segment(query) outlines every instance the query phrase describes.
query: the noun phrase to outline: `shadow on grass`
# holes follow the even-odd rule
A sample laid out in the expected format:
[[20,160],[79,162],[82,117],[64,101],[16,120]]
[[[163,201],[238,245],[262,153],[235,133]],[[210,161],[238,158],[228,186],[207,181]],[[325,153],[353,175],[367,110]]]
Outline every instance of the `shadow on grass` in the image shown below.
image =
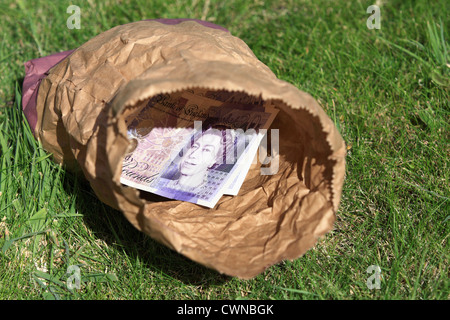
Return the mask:
[[[166,278],[180,281],[188,285],[200,285],[205,286],[222,284],[232,278],[221,274],[216,271],[203,266],[187,258],[152,239],[132,226],[121,212],[109,207],[98,199],[90,185],[81,172],[76,173],[65,170],[63,188],[67,193],[76,197],[75,211],[83,215],[83,221],[93,234],[93,237],[100,239],[106,243],[105,255],[110,257],[112,261],[120,260],[129,261],[132,265],[117,269],[117,272],[123,272],[128,278],[133,275],[126,270],[134,269],[138,272],[146,272],[159,274]],[[153,201],[168,201],[164,197],[148,194],[144,198],[151,197]],[[19,84],[23,93],[23,76],[14,81]],[[22,99],[16,96],[8,104],[14,105],[17,99]],[[134,264],[139,265],[140,270],[136,270]],[[121,257],[124,253],[127,257]],[[160,197],[156,200],[153,197]]]

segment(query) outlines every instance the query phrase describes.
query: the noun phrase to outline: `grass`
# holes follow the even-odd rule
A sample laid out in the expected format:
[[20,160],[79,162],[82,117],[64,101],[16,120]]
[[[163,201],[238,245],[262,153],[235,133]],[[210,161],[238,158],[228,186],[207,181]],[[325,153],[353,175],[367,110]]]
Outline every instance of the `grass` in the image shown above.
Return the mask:
[[[0,145],[0,299],[321,299],[402,299],[449,300],[449,226],[450,222],[449,161],[449,60],[447,1],[381,1],[381,29],[368,29],[366,8],[374,3],[367,1],[191,1],[81,1],[81,29],[68,30],[66,25],[68,1],[2,1],[0,8],[2,24],[0,31]],[[348,145],[347,174],[335,228],[302,257],[273,266],[254,279],[242,280],[225,276],[203,267],[164,247],[133,228],[120,213],[99,202],[82,178],[72,175],[54,163],[34,139],[21,111],[21,85],[24,74],[23,63],[30,59],[79,46],[92,37],[116,25],[143,19],[160,18],[202,18],[226,27],[235,35],[244,40],[260,59],[272,69],[278,77],[313,95],[335,123]],[[372,264],[381,267],[380,289],[369,289],[365,282],[372,275],[366,271]],[[66,273],[71,265],[80,266],[81,289],[67,289],[74,273]]]

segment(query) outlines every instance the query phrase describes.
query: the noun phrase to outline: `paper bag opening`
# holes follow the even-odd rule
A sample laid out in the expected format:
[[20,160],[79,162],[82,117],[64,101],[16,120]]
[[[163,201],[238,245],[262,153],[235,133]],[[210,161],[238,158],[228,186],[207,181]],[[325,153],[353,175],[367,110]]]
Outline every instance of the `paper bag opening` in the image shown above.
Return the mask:
[[[187,202],[163,200],[145,191],[133,191],[145,203],[140,212],[146,218],[134,221],[137,227],[168,246],[198,262],[227,274],[247,278],[255,276],[269,266],[284,259],[293,259],[304,253],[314,245],[318,238],[330,230],[335,219],[335,207],[339,201],[334,198],[339,196],[333,185],[333,167],[339,165],[338,160],[333,160],[333,152],[327,140],[325,131],[320,125],[320,120],[305,109],[293,109],[282,100],[264,100],[259,96],[248,95],[240,91],[236,95],[246,97],[249,101],[272,105],[280,110],[268,131],[269,135],[267,140],[271,141],[270,133],[276,131],[279,135],[276,153],[265,150],[261,153],[272,156],[272,165],[277,164],[271,174],[262,174],[263,166],[260,159],[252,165],[238,194],[234,196],[223,196],[214,209],[209,209]],[[125,119],[139,112],[147,103],[146,99],[124,110],[122,115]],[[233,92],[218,90],[209,92],[220,94],[225,92],[233,96]],[[185,91],[202,90],[209,90],[202,88],[190,88]],[[137,219],[135,214],[128,219]],[[177,95],[182,95],[184,91],[180,91]]]

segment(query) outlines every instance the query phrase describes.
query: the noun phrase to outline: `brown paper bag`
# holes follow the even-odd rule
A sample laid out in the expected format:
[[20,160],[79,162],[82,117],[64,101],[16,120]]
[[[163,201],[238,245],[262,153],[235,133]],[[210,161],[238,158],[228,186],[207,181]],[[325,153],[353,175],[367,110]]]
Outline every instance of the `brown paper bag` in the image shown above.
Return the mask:
[[[318,238],[332,229],[340,200],[345,168],[345,145],[333,123],[312,97],[276,77],[266,65],[259,61],[243,41],[220,28],[212,28],[195,21],[186,21],[170,24],[153,21],[141,21],[116,27],[97,36],[86,43],[49,71],[40,86],[37,98],[37,121],[35,134],[47,151],[53,153],[55,160],[73,169],[80,169],[101,201],[123,212],[127,219],[139,230],[198,263],[229,275],[244,278],[254,277],[268,267],[285,259],[294,259],[302,255],[315,244]],[[155,201],[147,194],[121,184],[120,179],[123,159],[130,145],[124,120],[146,101],[158,94],[179,92],[194,88],[230,92],[269,102],[280,110],[271,128],[279,130],[279,169],[274,175],[261,175],[260,164],[252,165],[238,196],[223,196],[215,208],[209,209],[188,202],[176,201]]]

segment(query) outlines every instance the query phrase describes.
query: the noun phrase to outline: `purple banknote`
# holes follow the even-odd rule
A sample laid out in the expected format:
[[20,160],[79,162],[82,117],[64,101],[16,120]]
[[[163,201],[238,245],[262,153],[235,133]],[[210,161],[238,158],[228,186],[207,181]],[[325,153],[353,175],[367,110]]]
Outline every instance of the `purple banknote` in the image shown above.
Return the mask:
[[276,109],[255,104],[239,104],[211,99],[199,94],[185,92],[178,95],[152,98],[136,117],[128,121],[129,138],[137,141],[134,150],[124,158],[121,180],[123,184],[176,200],[187,201],[212,208],[224,194],[236,194],[249,168],[263,134],[261,132],[269,127],[277,113]]

